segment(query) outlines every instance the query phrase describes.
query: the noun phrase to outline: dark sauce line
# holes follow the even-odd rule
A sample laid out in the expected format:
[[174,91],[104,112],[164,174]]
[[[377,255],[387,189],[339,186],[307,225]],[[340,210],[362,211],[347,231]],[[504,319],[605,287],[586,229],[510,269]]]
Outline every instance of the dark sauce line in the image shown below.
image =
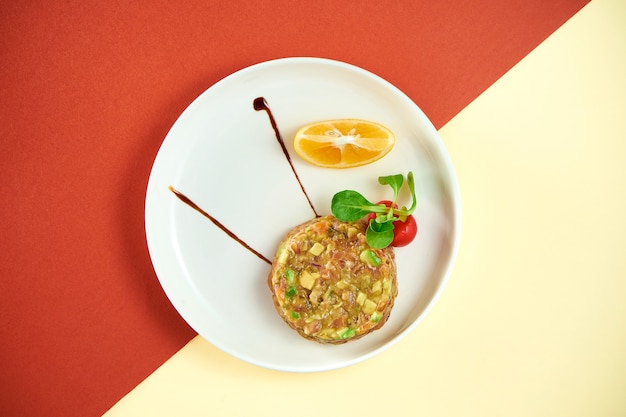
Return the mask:
[[[299,177],[280,133],[273,115],[264,97],[257,97],[253,102],[254,110],[259,111],[264,110],[268,116],[278,142],[281,147],[283,153],[287,160],[296,179],[310,206],[316,217],[320,217],[313,205]],[[168,188],[173,193],[184,203],[205,217],[226,234],[260,259],[272,266],[272,262],[241,239],[215,218],[201,208],[188,197],[170,185]]]
[[260,111],[262,110],[266,112],[269,118],[272,127],[275,133],[276,138],[288,162],[295,177],[299,184],[301,189],[305,196],[312,210],[316,217],[320,217],[320,216],[315,209],[305,189],[293,164],[290,156],[286,147],[283,139],[280,133],[273,115],[264,97],[256,97],[253,102],[253,106],[256,111]]
[[231,238],[236,241],[248,250],[257,256],[258,258],[271,265],[273,263],[265,257],[250,246],[241,239],[216,219],[202,209],[190,199],[186,196],[171,186],[168,186],[169,190],[175,194],[181,201],[201,214],[212,222],[216,226],[224,232]]

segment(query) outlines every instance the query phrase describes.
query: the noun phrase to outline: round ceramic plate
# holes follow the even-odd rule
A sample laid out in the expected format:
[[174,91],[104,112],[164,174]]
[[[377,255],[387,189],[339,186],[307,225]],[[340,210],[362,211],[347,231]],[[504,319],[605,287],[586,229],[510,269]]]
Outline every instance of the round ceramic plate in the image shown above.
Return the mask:
[[[215,346],[240,359],[266,368],[298,372],[314,372],[344,367],[378,354],[412,330],[428,311],[443,288],[455,258],[460,232],[460,199],[453,167],[435,128],[420,109],[400,90],[372,73],[346,63],[316,58],[288,58],[261,63],[234,73],[209,88],[184,111],[168,133],[156,157],[147,188],[145,216],[148,247],[157,276],[172,304],[195,331]],[[291,228],[320,214],[330,214],[330,200],[336,192],[346,189],[358,190],[371,201],[393,198],[391,188],[378,184],[379,175],[405,174],[414,172],[418,207],[414,214],[420,228],[416,240],[406,247],[396,249],[399,294],[387,324],[363,338],[341,345],[325,345],[303,339],[283,322],[275,311],[267,281],[272,261],[277,244]],[[379,161],[360,167],[340,170],[315,167],[299,159],[293,148],[293,138],[299,127],[323,119],[357,118],[383,123],[396,134],[397,142],[391,152]],[[253,101],[262,96],[271,110],[293,165],[293,170],[278,141],[267,112],[254,110]],[[185,195],[196,207],[187,204],[175,195],[172,188]],[[410,205],[410,196],[406,192],[399,203]]]

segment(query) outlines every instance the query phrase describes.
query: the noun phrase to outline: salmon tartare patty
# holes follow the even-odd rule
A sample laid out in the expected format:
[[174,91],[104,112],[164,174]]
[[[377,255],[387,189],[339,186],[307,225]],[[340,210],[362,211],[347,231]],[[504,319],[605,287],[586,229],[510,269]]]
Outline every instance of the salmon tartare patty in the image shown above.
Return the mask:
[[323,343],[338,344],[357,339],[383,326],[390,314],[397,292],[396,268],[394,251],[391,247],[375,250],[368,245],[365,238],[367,223],[363,221],[349,223],[338,220],[331,215],[313,219],[292,229],[279,244],[268,280],[276,310],[282,319],[292,328],[305,338]]

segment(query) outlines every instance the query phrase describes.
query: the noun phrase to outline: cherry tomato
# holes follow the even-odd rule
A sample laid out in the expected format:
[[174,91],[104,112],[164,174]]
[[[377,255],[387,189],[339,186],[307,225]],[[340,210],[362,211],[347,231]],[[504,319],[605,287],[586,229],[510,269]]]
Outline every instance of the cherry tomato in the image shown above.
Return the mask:
[[391,245],[395,247],[400,247],[405,246],[412,242],[416,236],[418,227],[415,219],[413,215],[409,215],[404,222],[400,220],[394,221],[394,238]]
[[[413,215],[409,215],[404,222],[400,220],[394,221],[394,238],[390,246],[399,247],[406,246],[414,240],[418,229],[416,221]],[[376,204],[384,204],[388,207],[391,207],[392,202],[388,200],[382,200]],[[368,221],[370,221],[376,218],[376,213],[370,213],[367,217]],[[393,206],[397,209],[397,204]]]

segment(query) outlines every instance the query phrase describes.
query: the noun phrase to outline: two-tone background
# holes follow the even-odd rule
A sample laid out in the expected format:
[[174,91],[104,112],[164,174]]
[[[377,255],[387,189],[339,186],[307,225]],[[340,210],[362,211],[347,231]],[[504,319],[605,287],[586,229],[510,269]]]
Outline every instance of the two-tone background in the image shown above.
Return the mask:
[[[267,1],[69,2],[5,2],[0,9],[0,238],[0,416],[265,416],[296,412],[301,416],[331,415],[524,416],[622,416],[626,414],[626,20],[624,0],[522,0],[317,2]],[[196,336],[170,305],[155,276],[146,247],[143,218],[145,190],[153,158],[172,123],[195,97],[226,75],[257,62],[289,56],[317,56],[348,62],[380,75],[407,93],[435,123],[456,167],[463,201],[463,231],[458,259],[445,292],[424,321],[406,338],[379,356],[349,368],[317,374],[289,374],[258,368],[230,357]]]

